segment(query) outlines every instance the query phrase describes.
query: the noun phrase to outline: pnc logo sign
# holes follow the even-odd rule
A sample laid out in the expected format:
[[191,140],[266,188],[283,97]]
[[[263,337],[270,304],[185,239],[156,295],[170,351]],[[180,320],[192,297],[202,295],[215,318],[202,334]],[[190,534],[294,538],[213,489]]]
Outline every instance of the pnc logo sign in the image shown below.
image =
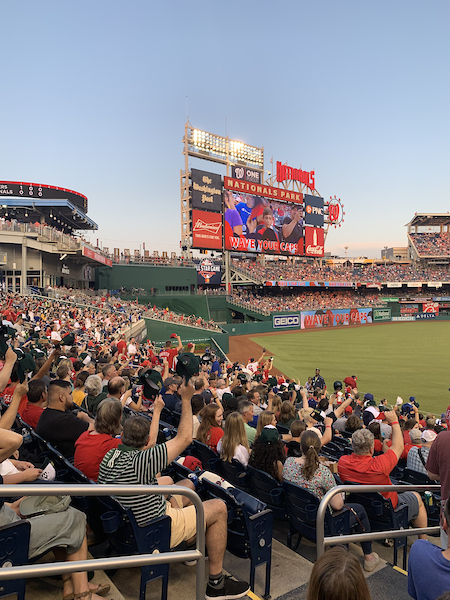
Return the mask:
[[273,319],[273,328],[294,327],[300,325],[300,318],[298,314],[293,315],[274,316]]
[[306,204],[306,212],[309,214],[314,214],[323,216],[323,207],[318,207],[312,206],[308,204],[307,206]]

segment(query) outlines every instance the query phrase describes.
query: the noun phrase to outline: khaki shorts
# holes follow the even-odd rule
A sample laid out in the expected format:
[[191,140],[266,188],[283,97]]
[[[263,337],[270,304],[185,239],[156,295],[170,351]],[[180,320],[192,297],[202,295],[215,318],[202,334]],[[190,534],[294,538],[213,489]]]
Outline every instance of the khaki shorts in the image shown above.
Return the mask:
[[170,547],[173,548],[177,546],[182,542],[195,537],[197,532],[196,519],[196,511],[195,506],[191,505],[183,508],[183,496],[179,495],[172,496],[180,508],[174,508],[167,500],[166,507],[166,513],[171,519],[171,534]]

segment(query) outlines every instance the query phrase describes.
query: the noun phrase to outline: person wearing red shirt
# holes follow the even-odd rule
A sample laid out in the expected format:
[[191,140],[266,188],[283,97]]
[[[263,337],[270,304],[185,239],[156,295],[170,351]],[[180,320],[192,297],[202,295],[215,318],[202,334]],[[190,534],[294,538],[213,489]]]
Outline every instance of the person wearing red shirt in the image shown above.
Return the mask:
[[[353,454],[341,456],[338,462],[338,473],[343,482],[349,481],[369,485],[392,485],[389,475],[396,465],[404,449],[402,432],[395,411],[385,412],[385,418],[392,428],[392,447],[382,455],[374,457],[374,435],[367,429],[361,429],[355,432],[352,437]],[[415,492],[406,492],[399,494],[395,492],[381,492],[384,497],[391,500],[394,510],[399,503],[408,505],[408,519],[415,527],[422,528],[427,527],[427,515],[425,507],[419,494]],[[426,535],[422,535],[421,538],[426,539]]]
[[117,344],[117,348],[120,354],[127,356],[127,344],[125,338],[126,337],[122,335],[121,338]]
[[119,446],[120,439],[115,437],[121,432],[122,406],[119,400],[111,398],[107,398],[100,403],[97,410],[93,431],[86,431],[79,436],[75,443],[74,466],[80,470],[90,479],[96,482],[98,477],[99,467],[101,462],[108,451]]
[[42,413],[47,404],[47,389],[43,380],[41,378],[36,380],[31,380],[29,383],[27,396],[28,400],[21,414],[23,421],[35,429]]
[[219,441],[223,436],[224,432],[222,428],[223,412],[222,406],[218,404],[212,403],[206,406],[201,412],[201,417],[202,419],[199,427],[197,431],[197,439],[208,446],[217,453],[217,445]]
[[173,333],[171,337],[175,337],[178,341],[178,344],[176,348],[172,348],[172,344],[171,340],[166,341],[164,349],[159,353],[159,357],[161,360],[166,359],[169,364],[169,369],[175,370],[174,360],[178,355],[179,350],[181,350],[183,346],[182,347],[181,337]]

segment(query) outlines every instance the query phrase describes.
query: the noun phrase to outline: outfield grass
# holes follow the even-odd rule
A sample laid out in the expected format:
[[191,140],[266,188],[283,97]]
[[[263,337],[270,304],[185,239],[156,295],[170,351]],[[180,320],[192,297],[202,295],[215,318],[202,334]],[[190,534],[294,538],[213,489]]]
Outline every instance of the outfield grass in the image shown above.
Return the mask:
[[377,401],[385,398],[392,404],[399,395],[405,400],[414,395],[420,404],[420,410],[438,413],[445,412],[450,402],[449,354],[450,321],[425,321],[421,322],[401,322],[363,327],[334,328],[256,337],[251,340],[266,348],[274,357],[274,365],[288,377],[299,378],[302,383],[315,374],[315,368],[319,368],[328,388],[333,390],[333,382],[355,374],[358,378],[358,388],[361,393],[371,392]]

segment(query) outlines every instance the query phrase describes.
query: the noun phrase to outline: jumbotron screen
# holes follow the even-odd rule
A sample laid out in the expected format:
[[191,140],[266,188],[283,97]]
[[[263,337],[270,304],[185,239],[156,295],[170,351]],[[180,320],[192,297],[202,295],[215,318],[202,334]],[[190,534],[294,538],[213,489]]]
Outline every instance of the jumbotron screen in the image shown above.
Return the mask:
[[224,190],[224,244],[225,250],[270,254],[305,255],[305,242],[304,209],[303,203],[283,202],[269,198],[228,190]]

